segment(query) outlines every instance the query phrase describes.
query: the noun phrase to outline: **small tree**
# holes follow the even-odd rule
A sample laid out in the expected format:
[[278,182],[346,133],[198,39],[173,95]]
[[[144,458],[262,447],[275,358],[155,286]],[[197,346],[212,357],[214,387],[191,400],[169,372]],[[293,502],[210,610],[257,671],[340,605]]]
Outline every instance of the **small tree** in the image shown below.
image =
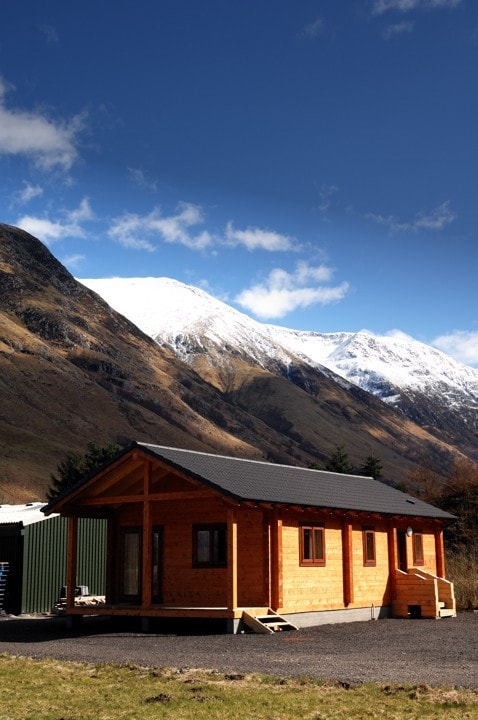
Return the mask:
[[379,458],[372,453],[365,460],[363,464],[359,470],[359,474],[377,479],[380,479],[382,476],[382,471],[383,467],[381,462]]
[[97,470],[115,456],[122,449],[117,444],[112,442],[102,447],[91,442],[87,444],[88,451],[84,454],[74,452],[68,453],[62,461],[57,466],[57,474],[51,473],[50,478],[50,485],[47,494],[47,499],[52,500],[67,490],[78,482],[85,476]]
[[328,461],[325,466],[325,470],[340,473],[346,474],[352,472],[352,467],[349,460],[347,451],[343,445],[338,445],[332,455]]

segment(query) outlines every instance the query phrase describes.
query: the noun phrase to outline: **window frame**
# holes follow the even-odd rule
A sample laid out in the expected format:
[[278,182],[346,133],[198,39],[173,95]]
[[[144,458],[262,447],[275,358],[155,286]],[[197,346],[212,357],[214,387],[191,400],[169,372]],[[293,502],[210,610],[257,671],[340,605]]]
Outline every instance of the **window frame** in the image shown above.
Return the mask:
[[[418,530],[413,532],[412,538],[413,558],[413,566],[423,566],[425,563],[424,555],[423,534],[422,530]],[[417,546],[419,543],[419,549]]]
[[[205,524],[194,524],[192,527],[192,564],[193,568],[227,568],[228,564],[227,531],[227,523],[207,523]],[[208,560],[199,560],[199,549],[198,532],[208,532]],[[219,533],[223,534],[222,540],[217,534],[217,546],[215,540],[215,533]]]
[[[362,529],[363,555],[363,563],[364,567],[375,567],[377,563],[376,554],[376,549],[375,526],[364,526]],[[370,537],[371,539],[371,548],[369,542]],[[370,554],[370,549],[373,551]]]
[[[325,526],[323,523],[308,523],[304,522],[299,524],[299,563],[301,567],[324,567],[326,564],[326,549]],[[311,531],[311,542],[312,556],[310,559],[305,557],[305,547],[306,549],[305,532],[305,531]],[[315,533],[320,530],[322,541],[321,539],[322,549],[321,557],[316,557],[316,549]]]

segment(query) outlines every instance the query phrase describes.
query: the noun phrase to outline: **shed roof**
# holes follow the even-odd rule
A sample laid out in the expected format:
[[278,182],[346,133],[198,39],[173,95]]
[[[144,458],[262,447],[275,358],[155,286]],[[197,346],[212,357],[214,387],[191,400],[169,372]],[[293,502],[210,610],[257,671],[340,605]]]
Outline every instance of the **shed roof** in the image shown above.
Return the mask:
[[230,457],[145,443],[135,443],[134,447],[141,448],[154,457],[192,476],[202,482],[238,500],[243,500],[335,509],[363,512],[449,520],[455,518],[451,514],[369,477],[342,474],[299,467]]
[[42,511],[45,506],[45,502],[32,502],[32,503],[13,505],[5,504],[0,505],[0,525],[16,525],[20,524],[24,527],[47,519]]

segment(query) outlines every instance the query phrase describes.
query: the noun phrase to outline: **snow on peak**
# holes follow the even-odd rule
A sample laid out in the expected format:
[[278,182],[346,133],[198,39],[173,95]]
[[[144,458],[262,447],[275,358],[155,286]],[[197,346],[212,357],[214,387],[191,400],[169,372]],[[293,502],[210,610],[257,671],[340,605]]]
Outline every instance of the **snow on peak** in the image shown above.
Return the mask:
[[384,384],[398,388],[422,391],[443,391],[444,386],[470,396],[478,401],[478,371],[457,361],[440,351],[399,332],[379,336],[367,331],[361,331],[354,333],[333,333],[299,332],[275,326],[269,326],[271,330],[285,347],[297,350],[315,362],[321,363],[334,372],[365,389],[380,395]]
[[104,279],[80,279],[81,283],[97,293],[116,310],[125,316],[159,343],[166,343],[174,347],[177,353],[185,359],[185,349],[193,342],[195,347],[201,347],[206,340],[209,348],[213,344],[220,350],[225,347],[235,348],[260,363],[270,356],[290,363],[289,353],[277,346],[277,342],[270,334],[267,327],[213,297],[201,289],[169,278],[115,278]]
[[466,366],[443,353],[398,331],[379,336],[367,331],[327,333],[294,330],[258,322],[213,297],[199,288],[168,278],[116,278],[79,280],[85,285],[99,294],[112,306],[158,342],[169,344],[183,359],[188,360],[191,353],[204,350],[215,355],[216,362],[225,350],[248,356],[261,365],[276,361],[288,364],[297,357],[315,366],[319,365],[327,368],[343,378],[391,402],[398,400],[397,389],[424,392],[453,400],[458,396],[478,404],[478,370]]

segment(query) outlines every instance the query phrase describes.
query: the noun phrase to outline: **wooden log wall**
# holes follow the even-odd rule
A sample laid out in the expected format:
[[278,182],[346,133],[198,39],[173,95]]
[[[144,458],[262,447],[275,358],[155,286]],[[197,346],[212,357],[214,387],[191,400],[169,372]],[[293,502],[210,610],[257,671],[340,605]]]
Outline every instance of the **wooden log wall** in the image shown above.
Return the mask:
[[[228,602],[228,568],[192,568],[193,542],[192,526],[197,523],[204,524],[227,523],[229,506],[220,500],[210,499],[178,503],[169,501],[151,504],[151,519],[153,526],[163,526],[163,604],[177,606],[226,607]],[[237,509],[237,605],[243,607],[264,606],[264,575],[263,558],[265,553],[262,511],[245,507]],[[117,526],[142,526],[142,505],[131,505],[122,509]]]
[[308,567],[300,566],[299,520],[290,513],[284,513],[283,530],[283,607],[280,609],[284,612],[302,612],[333,609],[344,607],[343,600],[342,534],[342,529],[340,521],[314,517],[300,516],[300,521],[313,524],[325,524],[325,542],[326,562],[325,566],[312,566]]

